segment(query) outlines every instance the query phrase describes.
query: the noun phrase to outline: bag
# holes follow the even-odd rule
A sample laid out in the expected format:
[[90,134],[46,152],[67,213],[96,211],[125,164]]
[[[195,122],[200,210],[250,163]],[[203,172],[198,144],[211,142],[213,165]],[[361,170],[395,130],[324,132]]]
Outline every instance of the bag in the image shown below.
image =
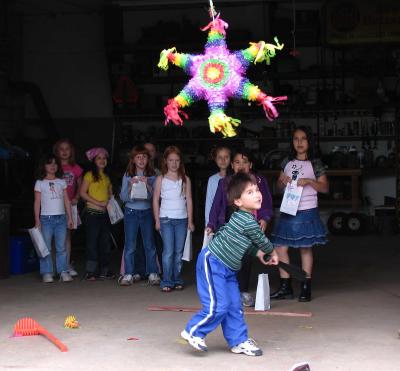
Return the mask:
[[140,181],[137,183],[133,183],[131,188],[130,197],[132,199],[147,199],[148,194],[146,185],[144,182]]
[[259,274],[258,277],[258,282],[256,295],[255,306],[255,311],[265,311],[270,309],[270,291],[268,274]]
[[192,233],[188,228],[187,233],[184,248],[182,258],[182,260],[187,261],[189,261],[188,262],[192,260]]
[[44,258],[50,254],[50,253],[46,244],[43,237],[41,230],[35,227],[27,230],[32,240],[34,247],[39,258]]
[[296,181],[292,181],[292,182],[287,184],[282,201],[280,209],[281,212],[291,215],[295,216],[297,213],[298,208],[302,193],[304,187],[298,186]]
[[71,205],[71,212],[72,216],[73,228],[71,229],[77,229],[78,226],[82,224],[78,211],[77,205]]
[[203,243],[202,244],[202,249],[208,246],[211,241],[212,240],[214,235],[213,233],[209,234],[208,235],[206,231],[204,231]]
[[111,224],[115,224],[122,220],[124,218],[124,214],[119,204],[116,199],[112,195],[107,205],[107,212],[108,212]]

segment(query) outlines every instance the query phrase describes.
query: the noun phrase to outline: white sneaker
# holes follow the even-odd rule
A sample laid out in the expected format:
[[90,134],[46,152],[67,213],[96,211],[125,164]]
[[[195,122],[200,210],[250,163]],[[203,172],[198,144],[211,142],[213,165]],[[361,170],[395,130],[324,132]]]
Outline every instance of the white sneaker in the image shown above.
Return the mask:
[[201,351],[208,351],[208,348],[203,338],[192,336],[185,330],[184,329],[181,333],[181,337],[185,340],[194,348]]
[[246,292],[241,292],[241,297],[242,305],[245,307],[253,307],[255,304],[255,300],[253,296],[250,293]]
[[158,274],[156,273],[151,273],[149,274],[148,283],[153,286],[155,285],[159,285],[160,283],[160,278]]
[[132,277],[133,282],[135,283],[140,281],[141,280],[141,276],[138,274],[134,274]]
[[69,282],[73,281],[73,279],[69,273],[67,272],[62,272],[60,275],[60,281],[63,282]]
[[262,350],[258,347],[256,342],[252,339],[250,338],[245,341],[231,348],[231,352],[238,354],[243,353],[250,356],[260,356],[263,354]]
[[54,280],[53,275],[49,273],[46,273],[42,275],[42,282],[45,283],[50,283],[54,282]]
[[131,274],[127,274],[125,275],[120,277],[119,281],[119,285],[124,286],[128,286],[132,285],[133,281],[133,276]]
[[78,272],[75,270],[73,266],[70,266],[68,270],[68,274],[69,273],[71,277],[75,277],[78,276]]

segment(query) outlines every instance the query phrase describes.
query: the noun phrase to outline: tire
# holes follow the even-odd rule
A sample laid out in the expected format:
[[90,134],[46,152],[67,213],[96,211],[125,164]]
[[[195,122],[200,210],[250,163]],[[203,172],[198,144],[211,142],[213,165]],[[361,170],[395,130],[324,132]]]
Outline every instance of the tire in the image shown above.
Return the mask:
[[347,214],[343,212],[337,212],[331,214],[328,220],[327,225],[329,232],[334,235],[340,235],[345,233],[345,223],[347,218]]
[[353,236],[365,234],[367,223],[365,216],[363,214],[355,213],[349,213],[346,217],[344,224],[344,229],[346,234]]

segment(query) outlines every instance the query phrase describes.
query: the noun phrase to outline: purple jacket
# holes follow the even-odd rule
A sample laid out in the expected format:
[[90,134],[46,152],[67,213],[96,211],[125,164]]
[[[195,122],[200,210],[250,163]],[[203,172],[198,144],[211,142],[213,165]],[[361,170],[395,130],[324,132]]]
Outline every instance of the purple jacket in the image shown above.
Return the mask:
[[[226,190],[230,177],[229,176],[219,180],[218,186],[211,209],[209,216],[209,223],[206,225],[215,232],[223,225],[227,222],[228,204]],[[262,219],[269,222],[273,215],[272,199],[267,182],[263,176],[256,175],[257,183],[263,198],[261,208],[257,212],[257,219],[258,221]]]

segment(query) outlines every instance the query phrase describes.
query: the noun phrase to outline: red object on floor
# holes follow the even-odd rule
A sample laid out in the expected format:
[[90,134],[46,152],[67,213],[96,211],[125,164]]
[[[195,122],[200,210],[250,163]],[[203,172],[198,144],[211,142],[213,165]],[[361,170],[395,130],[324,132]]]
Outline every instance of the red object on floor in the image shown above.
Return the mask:
[[14,336],[26,336],[43,335],[48,338],[51,342],[59,348],[61,352],[67,352],[68,348],[58,339],[52,334],[45,329],[38,323],[31,318],[27,317],[26,318],[22,318],[17,321],[14,327]]

